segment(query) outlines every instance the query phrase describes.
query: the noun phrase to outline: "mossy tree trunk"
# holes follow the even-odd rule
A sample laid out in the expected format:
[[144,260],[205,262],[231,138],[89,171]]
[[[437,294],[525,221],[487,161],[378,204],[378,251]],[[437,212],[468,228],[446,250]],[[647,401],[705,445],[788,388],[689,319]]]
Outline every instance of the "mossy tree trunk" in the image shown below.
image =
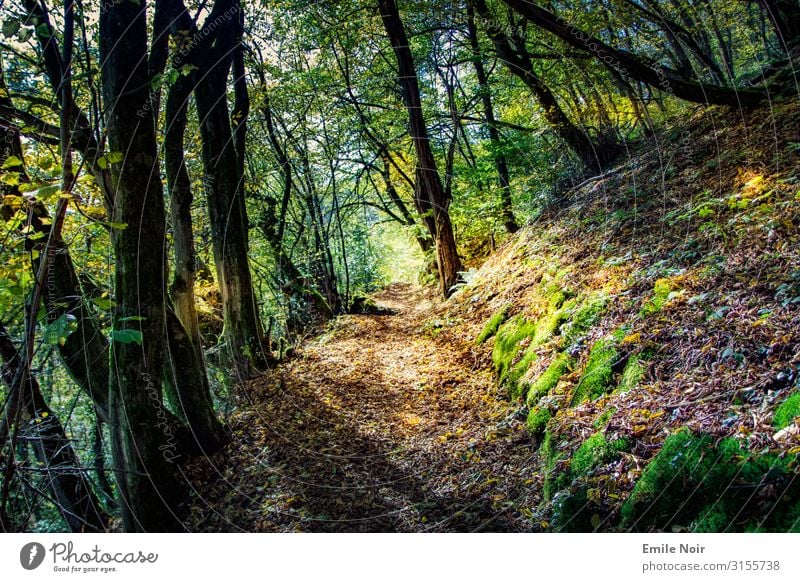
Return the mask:
[[174,444],[174,435],[166,431],[162,387],[166,348],[166,298],[165,207],[159,169],[154,121],[151,115],[136,116],[136,112],[147,108],[149,93],[146,2],[102,3],[100,15],[100,36],[102,88],[106,107],[106,122],[110,149],[123,153],[123,160],[113,171],[115,195],[113,223],[126,225],[114,237],[116,307],[114,311],[109,403],[113,461],[120,499],[124,531],[172,531],[180,528],[174,509],[176,490],[175,476],[168,452]]
[[[245,206],[242,167],[236,148],[236,141],[229,114],[227,92],[234,51],[241,50],[242,27],[239,18],[241,8],[238,3],[231,0],[217,0],[208,21],[219,22],[209,34],[213,39],[198,72],[195,94],[202,138],[202,158],[206,176],[205,184],[218,284],[222,297],[225,324],[224,334],[234,373],[240,380],[249,377],[264,364],[263,333],[248,261],[248,220]],[[226,11],[236,13],[234,17],[225,17]],[[240,124],[244,120],[236,118],[235,123]]]

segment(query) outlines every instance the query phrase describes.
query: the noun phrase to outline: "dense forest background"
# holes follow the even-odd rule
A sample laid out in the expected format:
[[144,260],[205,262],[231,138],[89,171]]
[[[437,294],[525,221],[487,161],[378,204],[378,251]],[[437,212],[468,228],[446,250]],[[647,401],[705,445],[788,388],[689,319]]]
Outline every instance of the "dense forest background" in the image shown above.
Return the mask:
[[[367,297],[394,282],[436,289],[437,304],[466,310],[464,294],[481,283],[476,270],[507,241],[545,241],[575,248],[592,239],[591,227],[557,243],[544,235],[583,191],[621,172],[630,181],[605,188],[602,228],[623,229],[633,250],[656,224],[638,218],[656,207],[662,229],[686,240],[687,222],[671,211],[689,184],[709,193],[728,162],[741,169],[748,160],[733,153],[754,141],[779,153],[752,149],[764,171],[741,180],[747,193],[732,202],[694,201],[690,214],[704,234],[731,241],[713,220],[724,211],[746,217],[751,199],[767,205],[779,191],[796,207],[797,130],[795,125],[800,4],[795,0],[412,1],[398,0],[284,1],[195,0],[3,0],[0,12],[0,194],[0,353],[3,363],[0,396],[0,531],[164,531],[185,529],[187,483],[197,478],[195,460],[214,455],[239,437],[233,418],[253,402],[249,385],[294,359],[305,342],[343,315],[389,317],[393,311]],[[521,376],[508,378],[532,342],[548,341],[579,308],[600,313],[599,302],[581,304],[547,289],[549,336],[525,324],[497,332],[523,304],[522,285],[512,294],[494,278],[493,288],[474,302],[504,297],[504,304],[479,309],[490,325],[473,329],[480,345],[492,339],[496,378],[514,401],[522,399],[529,430],[538,440],[555,413],[519,387]],[[560,376],[582,361],[589,367],[623,352],[608,345],[578,355],[585,338],[574,331],[575,349],[539,370]],[[796,270],[785,268],[776,302],[791,315],[799,302]],[[681,294],[656,272],[660,285],[637,316],[644,318]],[[430,342],[447,340],[448,316],[432,308],[435,320],[414,319]],[[789,209],[763,236],[796,242],[797,216]],[[725,128],[740,128],[750,142],[720,139],[697,154],[699,139]],[[793,386],[796,345],[789,340],[780,364],[788,370],[773,391]],[[605,387],[579,380],[573,402],[598,398]],[[615,455],[605,440],[599,449],[584,448],[593,468]],[[559,462],[552,432],[542,445],[551,472]],[[637,181],[660,174],[655,187],[637,198]],[[626,359],[607,374],[656,374],[655,368],[627,371]],[[615,336],[620,346],[637,342],[638,331],[627,329]],[[593,511],[583,529],[599,528],[603,511]],[[658,165],[645,164],[642,151],[659,156]],[[592,282],[575,280],[573,292],[591,288]],[[591,259],[599,262],[607,248],[599,244]],[[517,268],[500,255],[506,274]],[[556,247],[543,245],[532,261]],[[709,249],[693,249],[698,262]],[[745,357],[732,348],[726,359]]]

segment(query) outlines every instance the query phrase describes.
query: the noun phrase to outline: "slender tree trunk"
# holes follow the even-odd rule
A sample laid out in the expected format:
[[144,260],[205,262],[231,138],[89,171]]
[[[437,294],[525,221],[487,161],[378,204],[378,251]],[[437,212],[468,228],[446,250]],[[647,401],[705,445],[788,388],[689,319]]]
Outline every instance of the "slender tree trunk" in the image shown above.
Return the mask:
[[526,0],[502,0],[510,7],[541,28],[550,32],[577,49],[585,51],[602,61],[607,66],[631,78],[667,92],[687,101],[721,105],[754,107],[766,98],[766,94],[759,90],[737,89],[707,84],[701,84],[694,80],[688,79],[674,71],[662,67],[650,66],[634,55],[625,51],[613,48],[597,38],[588,34],[546,9]]
[[[600,172],[616,158],[619,150],[611,144],[607,147],[601,147],[592,140],[585,130],[575,125],[566,114],[550,89],[535,72],[531,58],[523,45],[524,40],[520,39],[518,46],[514,47],[511,41],[500,26],[487,27],[487,31],[495,45],[497,53],[512,73],[519,77],[533,93],[542,108],[544,117],[556,133],[578,157],[585,168],[595,172]],[[475,8],[484,20],[491,22],[491,14],[484,0],[473,0]]]
[[497,172],[500,189],[500,206],[504,225],[507,231],[512,234],[520,228],[514,215],[511,194],[509,169],[506,158],[502,151],[502,143],[496,126],[489,82],[483,63],[474,17],[474,11],[472,6],[469,2],[467,6],[468,16],[468,35],[473,55],[472,56],[489,136],[494,151],[493,155]]
[[[97,322],[85,304],[78,276],[66,245],[60,240],[51,258],[50,275],[43,289],[48,321],[54,321],[63,316],[74,317],[76,329],[58,349],[67,371],[73,379],[91,398],[95,405],[98,415],[105,420],[108,416],[108,343]],[[39,238],[28,241],[29,250],[35,250],[41,258],[50,230],[50,218],[45,207],[38,202],[30,206],[28,225]],[[11,124],[2,128],[0,147],[0,166],[11,156],[24,161],[18,126]],[[9,109],[13,107],[4,79],[2,64],[0,59],[0,106]],[[17,186],[1,185],[3,196],[23,197]],[[15,168],[21,182],[29,182],[24,165]],[[10,218],[12,210],[4,207],[0,213],[4,220]],[[39,259],[33,263],[34,273],[39,271]]]
[[[44,478],[56,504],[56,508],[71,532],[102,532],[107,529],[109,520],[92,488],[91,482],[88,478],[57,416],[47,404],[36,379],[28,375],[27,382],[21,387],[22,407],[29,423],[22,436],[30,440],[36,458],[44,470]],[[0,355],[5,363],[2,370],[3,381],[12,389],[21,361],[20,355],[4,327],[0,324]]]
[[441,291],[445,297],[449,296],[454,285],[458,282],[461,266],[448,209],[450,201],[446,196],[437,168],[423,114],[418,80],[407,36],[395,0],[378,0],[378,5],[386,33],[394,50],[398,66],[399,81],[408,113],[410,133],[417,156],[417,166],[415,200],[418,212],[424,217],[430,213],[433,225],[431,232],[435,242]]
[[[229,115],[227,97],[227,82],[232,63],[232,56],[241,40],[241,26],[233,17],[223,21],[216,29],[216,39],[200,69],[195,92],[202,139],[202,155],[206,176],[206,190],[218,283],[222,297],[225,324],[224,335],[235,375],[241,380],[252,376],[264,362],[263,332],[257,307],[248,259],[248,222],[243,196],[244,192],[240,161],[236,149],[236,140]],[[220,11],[231,10],[239,5],[229,0],[218,0],[209,19]]]
[[134,113],[146,107],[149,99],[146,3],[142,2],[102,3],[100,15],[100,38],[103,90],[107,111],[108,140],[112,151],[122,152],[125,159],[113,171],[115,198],[113,222],[126,225],[114,236],[116,306],[113,321],[113,332],[116,336],[111,351],[110,396],[109,403],[114,467],[121,503],[123,527],[126,531],[172,531],[180,528],[174,509],[176,486],[172,464],[175,447],[175,435],[167,432],[162,391],[166,346],[166,298],[165,209],[159,169],[154,121],[151,115],[138,116]]

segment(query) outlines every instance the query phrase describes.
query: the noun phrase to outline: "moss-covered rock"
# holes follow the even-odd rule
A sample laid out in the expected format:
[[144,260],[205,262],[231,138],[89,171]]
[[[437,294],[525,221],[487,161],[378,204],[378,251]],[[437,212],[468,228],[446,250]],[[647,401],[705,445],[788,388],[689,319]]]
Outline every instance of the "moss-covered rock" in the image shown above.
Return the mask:
[[773,421],[773,426],[778,430],[788,427],[800,414],[800,391],[796,391],[789,396],[776,410]]
[[[515,322],[513,328],[507,331],[506,327],[513,323],[515,318],[506,323],[498,330],[493,355],[496,369],[501,383],[505,383],[512,399],[516,399],[525,396],[528,390],[528,385],[520,382],[538,356],[537,350],[559,332],[560,326],[569,319],[575,304],[571,301],[564,302],[551,300],[548,308],[556,310],[548,313],[534,323],[528,321],[522,322]],[[527,343],[524,353],[519,357],[520,345]],[[498,345],[502,342],[502,352],[498,352]],[[567,297],[563,292],[559,292],[559,297]]]
[[598,432],[593,435],[583,442],[573,455],[570,461],[570,475],[574,478],[586,475],[598,466],[608,463],[619,457],[620,452],[630,449],[630,442],[624,438],[619,438],[609,441],[603,432]]
[[550,392],[557,384],[563,375],[569,371],[573,364],[573,360],[565,351],[557,355],[548,367],[531,385],[527,392],[526,401],[527,406],[532,409],[538,404],[539,400]]
[[630,357],[625,365],[618,384],[617,392],[622,393],[626,392],[636,387],[644,377],[646,370],[646,365],[645,361],[635,357]]
[[562,491],[553,499],[553,508],[551,516],[551,526],[554,531],[563,532],[591,532],[601,525],[602,517],[594,500],[590,499],[588,486],[584,485],[579,487],[574,491]]
[[544,433],[547,424],[553,415],[549,408],[545,406],[541,407],[537,406],[531,409],[527,417],[526,423],[526,427],[529,432],[535,435]]
[[658,279],[654,285],[653,295],[642,307],[640,311],[640,316],[644,317],[661,311],[668,302],[674,298],[674,289],[669,279]]
[[605,338],[597,341],[592,347],[589,354],[588,360],[578,385],[573,394],[571,405],[575,406],[587,400],[598,398],[612,387],[614,375],[614,366],[618,363],[619,355],[616,341],[612,338]]
[[545,432],[539,451],[544,476],[543,491],[544,499],[548,501],[553,499],[554,494],[561,488],[560,474],[557,470],[557,466],[564,455],[558,448],[559,441],[553,430],[549,429]]
[[674,527],[694,531],[787,531],[800,528],[800,486],[789,467],[789,460],[770,454],[757,455],[744,448],[741,442],[733,438],[726,438],[719,442],[710,435],[696,435],[685,429],[681,429],[666,439],[661,450],[647,466],[621,510],[622,527],[637,531],[669,530]]
[[496,334],[501,325],[507,321],[508,317],[509,307],[507,306],[494,314],[486,323],[474,342],[478,345],[481,345]]
[[609,299],[605,294],[590,295],[581,302],[576,302],[577,306],[572,313],[569,322],[564,325],[562,330],[563,344],[567,348],[575,343],[599,321],[604,312]]
[[507,375],[518,356],[522,342],[532,337],[536,330],[536,324],[519,315],[511,318],[500,326],[497,331],[492,356],[494,366],[501,384],[505,381]]

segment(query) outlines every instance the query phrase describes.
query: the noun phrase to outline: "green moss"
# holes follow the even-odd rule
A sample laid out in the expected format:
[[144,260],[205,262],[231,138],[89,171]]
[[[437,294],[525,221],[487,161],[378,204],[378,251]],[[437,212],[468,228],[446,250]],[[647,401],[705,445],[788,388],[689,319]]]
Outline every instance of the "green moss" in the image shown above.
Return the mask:
[[644,377],[646,370],[646,365],[644,361],[634,357],[631,357],[627,362],[621,376],[618,386],[617,391],[621,393],[627,392],[638,385]]
[[476,344],[480,345],[496,334],[501,325],[508,319],[509,306],[506,306],[491,317],[486,323],[484,327],[476,339]]
[[550,312],[538,321],[535,333],[533,337],[532,343],[538,346],[542,345],[557,333],[562,325],[570,319],[574,306],[574,301],[568,301],[555,310]]
[[595,468],[600,465],[610,462],[618,457],[620,452],[631,448],[628,439],[620,438],[612,441],[608,441],[606,436],[601,431],[593,435],[583,442],[573,455],[570,462],[570,473],[573,478],[586,475]]
[[553,389],[564,374],[569,371],[573,363],[573,359],[565,351],[557,355],[545,371],[533,382],[528,391],[526,401],[528,407],[532,409],[536,406],[541,398],[546,395]]
[[545,430],[547,423],[553,416],[552,412],[546,407],[537,407],[532,408],[527,416],[526,425],[527,430],[532,434],[541,434]]
[[615,341],[611,339],[600,339],[592,347],[582,376],[572,398],[571,405],[575,406],[589,399],[596,399],[606,392],[611,387],[613,379],[613,367],[617,362],[619,354]]
[[545,477],[543,485],[543,495],[545,500],[551,500],[556,491],[560,488],[560,483],[557,483],[558,476],[556,469],[558,462],[564,455],[558,451],[558,441],[552,430],[546,430],[540,449],[540,454]]
[[548,300],[548,313],[552,313],[559,309],[564,304],[568,297],[567,291],[563,289],[558,289],[550,294]]
[[667,279],[658,279],[655,283],[654,288],[653,297],[644,304],[639,314],[643,317],[661,311],[666,304],[672,299],[673,289],[669,280]]
[[794,525],[786,516],[797,518],[800,498],[800,483],[796,483],[788,461],[771,454],[758,455],[747,450],[738,439],[726,438],[718,443],[710,435],[696,435],[683,428],[666,439],[660,452],[650,461],[621,510],[623,528],[640,531],[669,530],[673,525],[696,531],[744,531],[756,529],[764,531],[789,531]]
[[773,426],[779,430],[785,428],[791,424],[796,417],[800,416],[800,391],[796,391],[787,398],[776,410],[773,421]]
[[576,342],[599,321],[605,310],[609,298],[603,294],[589,296],[572,311],[570,321],[563,326],[562,332],[565,347],[571,346]]
[[[557,333],[560,327],[569,317],[574,304],[568,301],[554,312],[546,314],[533,325],[532,332],[529,324],[524,326],[525,336],[520,338],[517,343],[517,347],[526,339],[530,338],[530,342],[521,358],[516,362],[512,361],[518,354],[518,348],[512,357],[510,367],[505,369],[505,373],[498,369],[502,382],[506,382],[509,393],[512,399],[525,397],[528,387],[520,382],[538,356],[537,350]],[[495,346],[500,339],[501,327]]]
[[718,503],[707,508],[698,519],[693,522],[691,528],[694,533],[716,533],[725,531],[730,524],[730,509],[723,504]]
[[506,382],[509,395],[514,400],[525,396],[528,387],[525,383],[521,382],[522,378],[538,356],[536,352],[537,345],[532,342],[525,351],[519,361],[514,364],[506,377]]
[[536,324],[527,320],[522,316],[515,316],[501,325],[497,331],[492,357],[495,368],[500,382],[504,382],[509,371],[520,350],[520,344],[525,340],[533,336],[536,330]]

